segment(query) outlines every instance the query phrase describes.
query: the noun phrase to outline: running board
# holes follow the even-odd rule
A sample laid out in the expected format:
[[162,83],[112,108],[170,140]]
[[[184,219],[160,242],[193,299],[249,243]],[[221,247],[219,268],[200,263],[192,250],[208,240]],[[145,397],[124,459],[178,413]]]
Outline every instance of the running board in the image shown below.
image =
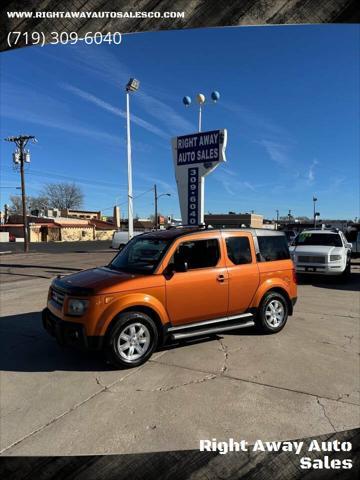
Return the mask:
[[192,328],[210,325],[217,323],[228,322],[235,320],[239,320],[245,318],[253,317],[253,313],[245,313],[241,314],[228,317],[224,317],[211,320],[193,323],[185,324],[179,326],[169,327],[167,332],[171,332],[186,329],[192,329]]
[[183,333],[177,333],[171,334],[172,340],[178,340],[198,336],[208,335],[236,329],[243,328],[251,327],[255,325],[255,321],[249,321],[245,322],[229,325],[231,326],[222,326],[199,330],[195,330]]
[[211,334],[234,329],[250,327],[255,325],[253,318],[253,314],[248,312],[238,315],[219,318],[211,320],[176,326],[169,327],[167,330],[173,340],[203,335]]

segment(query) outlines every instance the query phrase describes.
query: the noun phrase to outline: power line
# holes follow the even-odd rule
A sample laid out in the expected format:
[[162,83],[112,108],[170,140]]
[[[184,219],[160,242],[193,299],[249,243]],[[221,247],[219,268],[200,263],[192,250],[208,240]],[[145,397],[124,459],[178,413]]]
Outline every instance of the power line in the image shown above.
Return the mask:
[[[153,187],[151,187],[151,188],[133,197],[133,200],[137,199],[150,192],[151,191],[153,191]],[[101,207],[101,211],[105,211],[108,210],[113,209],[113,206],[110,207],[102,208]],[[121,206],[125,204],[127,204],[127,200],[116,205],[117,206]]]
[[[28,171],[28,175],[49,178],[57,178],[67,180],[74,182],[88,184],[92,185],[120,187],[126,187],[126,184],[119,184],[114,182],[110,182],[87,179],[88,178],[70,176],[54,172],[39,171],[35,170]],[[6,172],[12,174],[16,172],[14,172]]]

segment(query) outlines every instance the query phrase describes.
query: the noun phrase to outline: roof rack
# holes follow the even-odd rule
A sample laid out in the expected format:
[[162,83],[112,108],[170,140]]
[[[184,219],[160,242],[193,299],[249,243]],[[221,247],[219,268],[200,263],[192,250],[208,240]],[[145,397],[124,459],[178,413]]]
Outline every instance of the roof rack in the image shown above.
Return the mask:
[[177,229],[185,228],[190,229],[188,228],[199,229],[213,229],[214,227],[210,225],[207,225],[203,223],[202,224],[194,225],[181,224],[172,226],[169,226],[168,229]]
[[326,231],[331,231],[335,233],[338,233],[339,231],[339,229],[335,227],[326,227],[324,228],[306,228],[302,230],[305,231]]

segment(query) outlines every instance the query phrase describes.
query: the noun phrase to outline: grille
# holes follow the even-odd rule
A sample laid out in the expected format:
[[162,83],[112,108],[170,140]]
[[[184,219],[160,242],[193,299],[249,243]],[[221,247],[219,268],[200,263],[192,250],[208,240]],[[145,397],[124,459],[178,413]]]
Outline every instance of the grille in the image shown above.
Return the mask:
[[299,255],[298,258],[298,262],[303,263],[315,263],[324,264],[325,262],[325,256],[303,256]]
[[51,290],[51,299],[57,304],[61,307],[62,306],[64,302],[65,294],[58,290],[52,287]]

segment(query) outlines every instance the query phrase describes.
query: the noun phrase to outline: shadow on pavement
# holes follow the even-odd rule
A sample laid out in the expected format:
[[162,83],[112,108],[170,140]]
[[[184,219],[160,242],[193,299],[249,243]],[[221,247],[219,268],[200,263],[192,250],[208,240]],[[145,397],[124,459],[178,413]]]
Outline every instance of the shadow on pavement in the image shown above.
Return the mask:
[[341,290],[346,291],[360,291],[360,272],[352,272],[349,277],[331,276],[320,276],[308,274],[297,274],[298,280],[298,285],[311,285],[316,287]]
[[106,371],[112,369],[105,362],[99,353],[86,352],[79,350],[60,347],[55,340],[46,333],[42,326],[41,312],[33,312],[24,314],[5,316],[0,319],[0,371],[34,372],[69,371]]
[[[5,316],[0,319],[0,371],[27,372],[77,371],[92,371],[96,372],[114,370],[112,366],[106,363],[103,355],[99,352],[89,352],[66,347],[62,347],[57,344],[56,340],[47,334],[42,326],[41,311],[22,314]],[[186,347],[215,340],[223,337],[216,335],[196,339],[167,344],[157,349],[157,351],[163,351]],[[245,329],[238,332],[246,335]]]
[[46,265],[48,266],[34,264],[36,265],[22,264],[8,264],[0,263],[0,268],[6,267],[7,268],[20,268],[18,269],[24,268],[28,268],[47,269],[65,271],[81,271],[81,269],[77,268],[64,267],[60,266]]

